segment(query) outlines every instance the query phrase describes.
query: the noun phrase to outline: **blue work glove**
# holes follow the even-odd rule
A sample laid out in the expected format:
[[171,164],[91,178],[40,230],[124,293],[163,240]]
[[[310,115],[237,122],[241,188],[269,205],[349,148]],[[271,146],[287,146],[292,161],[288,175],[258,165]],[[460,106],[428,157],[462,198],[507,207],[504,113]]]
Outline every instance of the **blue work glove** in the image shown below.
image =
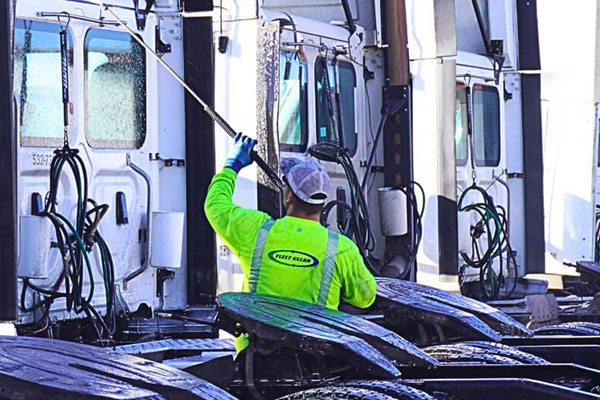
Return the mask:
[[252,163],[251,154],[252,148],[258,142],[249,137],[238,133],[234,140],[234,146],[230,150],[228,157],[225,162],[225,167],[229,167],[237,173],[243,168],[251,164]]

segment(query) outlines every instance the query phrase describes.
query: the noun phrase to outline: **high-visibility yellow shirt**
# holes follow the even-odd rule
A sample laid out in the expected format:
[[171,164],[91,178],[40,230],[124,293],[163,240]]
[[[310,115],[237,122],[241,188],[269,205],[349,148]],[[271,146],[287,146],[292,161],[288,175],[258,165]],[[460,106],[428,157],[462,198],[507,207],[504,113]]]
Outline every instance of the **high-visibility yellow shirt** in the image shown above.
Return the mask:
[[366,268],[356,245],[347,237],[331,232],[316,221],[288,216],[273,221],[267,213],[241,207],[232,202],[237,174],[230,168],[224,168],[221,173],[215,175],[210,185],[204,207],[206,215],[212,227],[229,248],[239,259],[244,275],[242,290],[291,298],[322,305],[331,309],[337,309],[341,299],[359,308],[366,308],[375,301],[376,283],[374,278]]

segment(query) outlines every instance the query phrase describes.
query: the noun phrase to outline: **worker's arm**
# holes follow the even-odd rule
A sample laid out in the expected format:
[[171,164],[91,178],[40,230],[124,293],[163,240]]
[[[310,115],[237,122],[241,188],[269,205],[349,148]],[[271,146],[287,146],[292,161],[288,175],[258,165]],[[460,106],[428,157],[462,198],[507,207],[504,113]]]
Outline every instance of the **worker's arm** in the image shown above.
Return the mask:
[[249,153],[256,142],[246,137],[237,136],[231,155],[227,160],[223,169],[220,173],[214,176],[209,187],[204,207],[205,213],[212,227],[231,250],[238,256],[242,253],[251,252],[258,231],[260,227],[269,216],[265,213],[255,210],[246,209],[233,203],[233,195],[235,188],[235,183],[239,170],[251,163]]
[[[373,276],[366,267],[356,245],[348,239],[344,237],[340,242],[341,247],[337,257],[342,280],[342,292],[341,294],[342,300],[358,308],[366,308],[372,305],[375,300],[377,284]],[[342,245],[342,240],[347,242]]]

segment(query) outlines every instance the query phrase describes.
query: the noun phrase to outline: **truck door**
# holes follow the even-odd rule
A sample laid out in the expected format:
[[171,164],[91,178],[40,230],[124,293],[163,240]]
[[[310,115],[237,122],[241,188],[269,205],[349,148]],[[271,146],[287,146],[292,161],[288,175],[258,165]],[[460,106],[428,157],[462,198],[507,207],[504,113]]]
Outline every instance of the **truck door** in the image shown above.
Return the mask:
[[[334,56],[334,47],[348,46],[348,42],[306,33],[295,33],[285,28],[281,35],[281,50],[279,64],[279,91],[277,131],[279,136],[281,157],[309,157],[308,148],[316,143],[334,143],[345,148],[354,167],[361,178],[360,160],[364,158],[364,142],[358,132],[364,131],[364,113],[358,104],[363,104],[364,89],[356,77],[362,76],[359,67],[350,59],[348,54]],[[329,199],[333,200],[339,196],[345,203],[350,201],[350,190],[344,169],[336,163],[320,161],[327,170],[332,180],[332,192]],[[328,222],[333,230],[337,228],[337,212],[329,214]],[[315,26],[298,29],[304,32],[311,31],[324,24],[314,22]],[[294,39],[307,41],[305,46],[294,46]],[[346,30],[340,30],[340,35],[347,35]],[[327,29],[333,29],[326,25]]]
[[[164,150],[158,136],[159,129],[172,136],[170,140],[174,146],[183,141],[183,132],[178,122],[166,128],[160,118],[163,112],[183,121],[180,104],[176,99],[159,111],[158,102],[159,93],[157,65],[136,41],[95,4],[55,0],[42,2],[24,0],[18,2],[15,42],[15,89],[20,109],[19,186],[19,216],[28,216],[36,212],[48,192],[49,168],[55,149],[62,148],[66,140],[71,148],[77,149],[85,167],[89,184],[88,198],[93,201],[88,208],[107,203],[108,209],[97,226],[111,252],[114,263],[116,289],[133,311],[143,304],[155,309],[160,303],[156,295],[156,270],[148,267],[150,235],[147,222],[152,210],[160,210],[160,182],[165,164],[157,160]],[[69,127],[67,136],[63,136],[59,32],[64,29],[68,30],[69,56]],[[92,269],[90,277],[83,279],[83,293],[94,291],[93,304],[100,312],[106,305],[106,287],[99,252],[95,248],[90,254]],[[69,171],[63,171],[58,194],[58,211],[71,221],[75,219],[78,190]],[[62,268],[58,251],[52,250],[48,270],[35,282],[37,286],[49,290],[58,285]],[[130,2],[118,2],[111,9],[130,27],[136,28],[136,18]],[[151,12],[146,19],[145,29],[135,31],[147,43],[153,43],[157,17]],[[52,307],[54,313],[65,313],[65,304],[58,299]],[[26,295],[28,301],[35,301],[35,292]],[[179,188],[184,203],[184,179]],[[170,204],[170,208],[184,208],[184,204]],[[31,239],[20,236],[21,241]]]
[[[508,193],[504,184],[506,167],[504,154],[506,147],[502,124],[503,116],[503,104],[500,97],[501,81],[497,86],[493,81],[476,77],[485,75],[487,71],[470,68],[456,85],[456,132],[457,196],[459,200],[459,209],[463,209],[464,213],[459,213],[459,263],[463,283],[481,279],[480,269],[470,267],[464,256],[472,260],[481,260],[491,246],[497,247],[501,245],[492,241],[498,227],[491,218],[483,218],[484,208],[476,205],[485,203],[480,191],[485,192],[493,202],[500,215],[504,215],[504,224],[508,215]],[[501,254],[493,258],[492,266],[497,276],[501,271],[506,276],[506,258]],[[498,281],[489,271],[485,273],[489,294],[498,287]],[[469,135],[469,119],[471,119],[472,131]],[[469,106],[467,93],[469,89],[471,93]],[[515,266],[511,265],[511,271],[513,275]],[[461,196],[468,191],[460,203]]]

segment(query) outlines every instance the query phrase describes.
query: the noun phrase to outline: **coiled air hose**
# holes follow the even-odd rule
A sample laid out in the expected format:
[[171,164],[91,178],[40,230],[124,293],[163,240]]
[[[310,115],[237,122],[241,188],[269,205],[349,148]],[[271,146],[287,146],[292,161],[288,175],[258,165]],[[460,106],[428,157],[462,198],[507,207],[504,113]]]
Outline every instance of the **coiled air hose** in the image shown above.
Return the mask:
[[[38,215],[48,218],[54,226],[56,237],[56,245],[61,255],[63,270],[51,289],[44,289],[33,284],[24,278],[20,302],[22,312],[32,312],[44,306],[42,321],[47,318],[52,304],[56,298],[65,298],[67,311],[73,311],[78,314],[85,313],[90,319],[99,338],[110,338],[115,331],[116,326],[115,319],[114,265],[108,246],[98,231],[98,224],[108,208],[106,204],[98,205],[88,197],[87,173],[84,164],[77,151],[65,146],[60,150],[56,150],[50,168],[50,190],[43,210]],[[74,179],[77,192],[76,220],[74,224],[57,210],[57,192],[64,165],[68,165]],[[97,244],[101,260],[106,299],[106,315],[103,319],[91,304],[94,294],[95,285],[93,271],[88,253],[92,251],[93,245]],[[26,306],[25,299],[28,288],[45,296],[43,300],[30,307]],[[89,291],[84,295],[83,288],[86,277],[89,283]],[[93,208],[87,210],[87,203],[92,204]],[[58,291],[64,285],[64,291]]]
[[364,191],[361,188],[360,182],[347,151],[342,147],[333,143],[320,143],[312,146],[309,150],[310,154],[316,158],[325,161],[338,163],[343,169],[348,182],[350,194],[350,205],[336,200],[325,205],[321,215],[321,223],[326,226],[329,213],[335,206],[342,207],[348,212],[348,218],[343,222],[343,226],[337,226],[341,233],[353,239],[357,245],[365,264],[372,274],[378,276],[379,273],[367,253],[375,249],[375,239],[371,229],[369,213]]
[[[503,253],[507,252],[507,270],[510,261],[512,261],[515,273],[513,285],[508,295],[509,296],[515,291],[517,280],[517,266],[514,253],[507,238],[507,216],[504,208],[495,205],[493,199],[486,190],[474,183],[463,191],[459,199],[457,207],[459,212],[474,212],[481,218],[470,230],[472,245],[471,255],[461,253],[462,258],[468,266],[479,269],[479,286],[485,299],[498,299],[501,287],[504,283],[503,270]],[[477,192],[481,197],[483,201],[465,204],[465,199],[470,192]],[[479,239],[485,234],[487,244],[486,249],[483,253],[479,246]],[[492,267],[495,257],[499,259],[499,272],[497,277]]]

